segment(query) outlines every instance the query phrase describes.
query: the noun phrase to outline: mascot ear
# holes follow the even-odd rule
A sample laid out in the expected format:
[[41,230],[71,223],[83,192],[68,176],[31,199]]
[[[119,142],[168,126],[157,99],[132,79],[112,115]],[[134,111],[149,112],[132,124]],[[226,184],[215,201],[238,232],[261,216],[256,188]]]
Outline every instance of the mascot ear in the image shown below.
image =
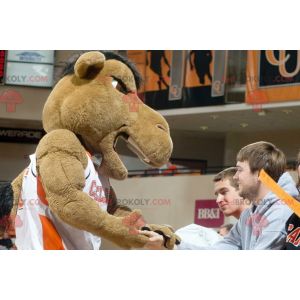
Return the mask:
[[84,77],[86,76],[88,72],[88,68],[91,67],[95,68],[100,69],[104,66],[105,58],[104,54],[100,52],[89,52],[80,56],[76,63],[74,67],[75,75],[80,78]]

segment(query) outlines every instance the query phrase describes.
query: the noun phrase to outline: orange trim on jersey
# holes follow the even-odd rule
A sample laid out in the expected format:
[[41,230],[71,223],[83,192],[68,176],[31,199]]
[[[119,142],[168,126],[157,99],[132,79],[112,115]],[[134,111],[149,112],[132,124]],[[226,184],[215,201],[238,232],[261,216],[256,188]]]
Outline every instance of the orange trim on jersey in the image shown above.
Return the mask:
[[29,170],[28,168],[25,174],[26,177],[29,173]]
[[39,177],[37,176],[39,175],[36,175],[37,181],[37,193],[39,198],[42,202],[44,204],[47,206],[49,206],[49,204],[46,198],[46,194],[43,187],[42,183]]
[[91,154],[86,150],[86,154],[87,153],[91,160],[92,161],[93,161],[92,158]]
[[22,209],[24,205],[24,202],[21,201],[22,198],[20,193],[19,200],[19,206],[18,204],[19,209]]
[[63,245],[62,240],[53,223],[50,219],[45,216],[39,215],[42,224],[43,236],[43,246],[44,250],[65,250],[64,246]]

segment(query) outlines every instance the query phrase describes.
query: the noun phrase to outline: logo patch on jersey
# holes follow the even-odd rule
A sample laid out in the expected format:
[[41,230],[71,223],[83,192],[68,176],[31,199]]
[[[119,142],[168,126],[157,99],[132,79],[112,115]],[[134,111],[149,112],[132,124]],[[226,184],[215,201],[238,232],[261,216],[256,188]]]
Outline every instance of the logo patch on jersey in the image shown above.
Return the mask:
[[19,199],[18,210],[22,210],[24,205],[24,202],[22,198],[22,191],[19,197]]
[[91,185],[91,187],[89,193],[90,197],[91,197],[100,205],[107,204],[107,201],[105,196],[106,195],[102,196],[103,192],[103,188],[102,187],[97,185],[95,180],[94,180]]
[[[290,243],[297,247],[299,246],[300,240],[300,227],[299,227],[294,230],[287,236],[286,241],[288,243]],[[289,227],[290,229],[290,226],[293,224],[290,224]]]

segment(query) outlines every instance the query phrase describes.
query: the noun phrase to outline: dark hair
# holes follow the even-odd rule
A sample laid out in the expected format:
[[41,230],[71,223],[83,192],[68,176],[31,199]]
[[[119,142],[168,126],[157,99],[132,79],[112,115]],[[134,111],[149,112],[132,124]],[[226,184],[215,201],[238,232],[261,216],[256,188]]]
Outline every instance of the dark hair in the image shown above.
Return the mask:
[[232,228],[234,225],[232,224],[225,224],[221,226],[220,229],[225,228],[226,228],[227,232],[229,233]]
[[238,190],[239,186],[238,182],[237,181],[233,179],[233,177],[235,174],[237,170],[236,167],[231,167],[224,170],[219,173],[213,178],[213,182],[217,182],[222,181],[228,179],[230,182],[231,186]]
[[250,169],[252,173],[264,169],[269,176],[275,181],[277,182],[286,169],[286,158],[283,152],[274,145],[267,142],[262,141],[260,142],[254,143],[246,146],[240,150],[237,156],[237,161],[243,162],[246,161],[249,163]]
[[[100,50],[95,50],[104,54],[106,60],[111,60],[113,59],[119,61],[123,63],[132,71],[135,81],[137,89],[138,90],[140,89],[143,83],[143,79],[137,68],[137,65],[132,61],[123,56],[120,55],[112,51]],[[76,53],[70,56],[68,60],[60,62],[61,63],[57,66],[59,70],[56,74],[56,82],[57,82],[62,78],[68,75],[74,74],[74,67],[76,63],[76,62],[81,55],[91,51],[83,51],[80,53]]]

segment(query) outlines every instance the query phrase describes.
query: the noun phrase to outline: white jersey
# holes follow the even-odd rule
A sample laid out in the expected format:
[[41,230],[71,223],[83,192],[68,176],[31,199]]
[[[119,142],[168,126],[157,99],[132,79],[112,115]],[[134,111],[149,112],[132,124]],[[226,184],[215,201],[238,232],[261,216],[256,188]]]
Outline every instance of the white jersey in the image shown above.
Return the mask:
[[[16,227],[16,247],[20,250],[73,250],[77,249],[86,250],[99,250],[101,243],[101,239],[88,232],[77,229],[63,222],[53,213],[49,207],[43,187],[36,171],[36,154],[30,156],[31,162],[24,175],[18,210],[17,214],[22,222],[22,226]],[[83,192],[87,194],[96,201],[103,210],[106,211],[110,185],[108,177],[100,176],[96,171],[89,153],[87,153],[88,161],[88,165],[85,171],[85,185]]]

